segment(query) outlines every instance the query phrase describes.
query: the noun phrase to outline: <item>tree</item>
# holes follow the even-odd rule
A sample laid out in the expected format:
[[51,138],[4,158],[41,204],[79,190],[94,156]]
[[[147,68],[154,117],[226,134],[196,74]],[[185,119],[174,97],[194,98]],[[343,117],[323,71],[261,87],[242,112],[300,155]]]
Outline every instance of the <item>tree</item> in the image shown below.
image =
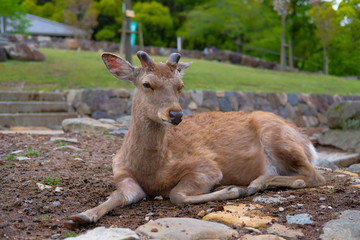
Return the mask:
[[144,38],[144,44],[150,46],[158,46],[169,47],[176,40],[174,36],[173,23],[170,13],[169,7],[164,6],[160,3],[154,1],[150,2],[138,2],[134,4],[133,9],[135,13],[135,16],[132,21],[141,22]]
[[68,24],[82,29],[86,31],[88,39],[89,38],[90,38],[93,32],[93,28],[97,25],[97,20],[98,12],[97,12],[93,3],[93,0],[65,0],[66,8],[64,11],[65,21]]
[[290,3],[290,0],[274,0],[273,5],[274,3],[274,8],[278,13],[281,17],[282,32],[281,37],[281,42],[280,67],[281,71],[284,71],[286,63],[286,54],[285,50],[286,44],[285,38],[286,26],[286,16],[288,15]]
[[4,0],[0,0],[0,17],[3,16],[2,20],[6,21],[6,18],[9,18],[11,21],[10,26],[15,30],[13,31],[23,33],[29,26],[28,20],[24,18],[25,13],[23,8],[22,7],[19,3],[19,1],[13,0],[14,1]]
[[323,47],[323,52],[324,70],[323,68],[325,74],[328,74],[328,61],[327,50],[330,43],[334,37],[338,28],[335,18],[336,13],[332,7],[331,2],[322,2],[321,0],[317,0],[313,2],[313,8],[309,10],[309,14],[313,19],[317,28],[317,36],[321,42]]

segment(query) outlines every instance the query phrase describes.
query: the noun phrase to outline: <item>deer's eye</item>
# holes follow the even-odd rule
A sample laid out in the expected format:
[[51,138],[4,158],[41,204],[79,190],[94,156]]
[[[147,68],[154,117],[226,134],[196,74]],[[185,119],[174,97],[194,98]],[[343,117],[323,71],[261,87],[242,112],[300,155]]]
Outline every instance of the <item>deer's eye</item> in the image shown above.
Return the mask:
[[148,88],[149,89],[154,90],[148,82],[144,83],[143,84],[144,88]]

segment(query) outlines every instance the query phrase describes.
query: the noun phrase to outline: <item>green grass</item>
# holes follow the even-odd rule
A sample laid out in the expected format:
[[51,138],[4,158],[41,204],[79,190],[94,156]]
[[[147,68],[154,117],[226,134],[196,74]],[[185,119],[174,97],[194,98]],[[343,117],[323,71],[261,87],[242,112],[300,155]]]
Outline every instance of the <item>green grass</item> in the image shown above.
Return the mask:
[[[200,90],[226,90],[233,91],[237,90],[255,92],[282,92],[303,93],[356,94],[360,93],[360,81],[354,80],[346,80],[342,78],[317,74],[289,73],[258,69],[210,61],[183,58],[182,61],[192,61],[193,65],[186,71],[184,79],[185,85],[185,90],[197,89]],[[72,89],[85,88],[118,88],[123,87],[129,89],[134,88],[131,84],[123,81],[119,81],[110,75],[106,69],[100,58],[101,53],[97,52],[77,51],[53,49],[40,49],[46,56],[46,62],[23,62],[11,60],[0,64],[0,89],[10,89],[10,86],[24,84],[23,90],[41,90],[48,91]],[[168,58],[154,56],[153,60],[165,62]],[[134,55],[133,59],[136,66],[140,66],[138,60]]]
[[46,177],[45,179],[44,177],[44,183],[47,184],[52,185],[56,185],[60,184],[60,180],[59,179],[55,179],[50,177]]

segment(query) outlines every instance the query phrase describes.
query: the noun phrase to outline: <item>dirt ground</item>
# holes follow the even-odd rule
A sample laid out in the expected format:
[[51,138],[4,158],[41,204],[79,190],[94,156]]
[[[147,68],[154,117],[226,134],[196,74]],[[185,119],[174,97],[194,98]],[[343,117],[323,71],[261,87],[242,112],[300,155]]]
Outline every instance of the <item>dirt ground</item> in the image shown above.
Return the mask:
[[[0,134],[0,189],[1,193],[0,202],[0,239],[44,239],[61,238],[82,233],[89,229],[101,226],[110,227],[126,227],[134,230],[148,220],[166,217],[185,217],[198,218],[199,211],[214,208],[214,211],[221,210],[227,202],[219,202],[177,207],[171,204],[168,199],[160,200],[148,199],[124,208],[118,208],[110,212],[95,224],[74,232],[63,227],[64,220],[69,216],[95,206],[101,202],[115,189],[112,180],[111,158],[122,143],[122,137],[102,134],[71,133],[61,135],[62,137],[78,139],[79,143],[57,142],[50,141],[51,135],[7,134]],[[360,189],[352,186],[351,177],[330,171],[324,173],[327,180],[327,185],[319,188],[294,190],[284,189],[276,189],[242,199],[232,200],[233,203],[247,203],[257,196],[272,196],[277,193],[284,197],[296,196],[283,203],[264,204],[263,210],[267,215],[278,217],[278,222],[290,228],[300,229],[305,235],[304,239],[316,239],[320,236],[324,223],[337,217],[340,211],[351,209],[360,209]],[[286,224],[286,215],[306,213],[311,215],[314,223],[309,225]],[[83,150],[74,152],[54,149],[66,145],[71,145]],[[45,178],[48,185],[55,184],[51,189],[40,190],[35,183],[44,183]],[[234,227],[242,235],[247,233],[258,234],[244,227]],[[9,156],[14,155],[22,155],[31,159],[20,161]],[[55,187],[62,187],[59,192],[55,191]],[[283,207],[285,211],[279,211],[279,207]],[[267,229],[259,229],[265,234]],[[24,151],[17,153],[12,153],[20,150]],[[304,204],[296,208],[297,204]]]

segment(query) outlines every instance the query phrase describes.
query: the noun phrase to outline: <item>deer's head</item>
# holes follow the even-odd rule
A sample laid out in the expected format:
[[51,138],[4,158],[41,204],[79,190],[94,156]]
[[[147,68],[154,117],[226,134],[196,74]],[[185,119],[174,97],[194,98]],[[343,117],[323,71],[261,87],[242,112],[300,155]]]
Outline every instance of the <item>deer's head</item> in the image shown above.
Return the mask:
[[146,52],[138,51],[137,55],[141,63],[141,67],[134,67],[122,58],[112,54],[105,53],[101,56],[107,68],[113,76],[121,80],[128,81],[134,84],[136,88],[136,91],[133,100],[133,111],[138,112],[137,117],[147,118],[155,122],[173,125],[178,125],[182,120],[183,113],[179,103],[179,98],[184,84],[181,79],[182,71],[191,65],[191,63],[178,63],[181,56],[179,53],[172,53],[166,63],[155,63]]

